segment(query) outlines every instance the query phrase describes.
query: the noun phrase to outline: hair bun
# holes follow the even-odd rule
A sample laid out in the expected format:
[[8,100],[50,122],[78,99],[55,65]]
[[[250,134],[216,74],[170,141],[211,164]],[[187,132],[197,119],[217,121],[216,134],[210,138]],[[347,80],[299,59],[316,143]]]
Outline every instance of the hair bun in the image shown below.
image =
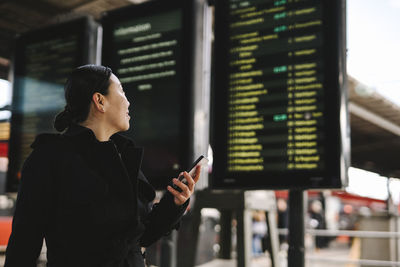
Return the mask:
[[72,121],[72,115],[71,111],[67,108],[66,109],[58,114],[55,119],[54,124],[55,129],[60,132],[64,131],[67,127],[69,127]]

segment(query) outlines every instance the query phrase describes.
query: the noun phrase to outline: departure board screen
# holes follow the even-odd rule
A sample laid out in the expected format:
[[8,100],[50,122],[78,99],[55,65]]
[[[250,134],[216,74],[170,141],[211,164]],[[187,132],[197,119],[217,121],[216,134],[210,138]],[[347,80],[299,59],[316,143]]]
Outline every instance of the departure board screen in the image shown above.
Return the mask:
[[20,172],[23,163],[32,150],[30,146],[38,134],[56,132],[53,126],[54,118],[65,106],[64,93],[64,84],[69,73],[78,66],[88,63],[89,19],[84,18],[22,34],[16,41],[14,81],[13,92],[9,163],[7,186],[7,191],[16,191],[19,183]]
[[130,103],[130,114],[131,118],[129,131],[123,133],[135,141],[137,145],[145,148],[142,170],[155,188],[165,188],[166,184],[182,170],[186,167],[190,148],[188,144],[189,122],[189,100],[191,67],[188,60],[191,56],[189,52],[190,36],[188,30],[191,24],[188,20],[191,11],[188,7],[191,1],[154,1],[147,3],[128,7],[108,13],[103,19],[104,36],[103,49],[103,65],[109,66],[120,81]]
[[284,188],[301,187],[341,187],[340,167],[341,145],[339,115],[342,90],[339,83],[339,50],[343,45],[340,38],[341,12],[341,1],[289,0],[228,0],[216,2],[216,44],[215,105],[218,112],[215,118],[215,154],[214,173],[212,183],[214,187]]

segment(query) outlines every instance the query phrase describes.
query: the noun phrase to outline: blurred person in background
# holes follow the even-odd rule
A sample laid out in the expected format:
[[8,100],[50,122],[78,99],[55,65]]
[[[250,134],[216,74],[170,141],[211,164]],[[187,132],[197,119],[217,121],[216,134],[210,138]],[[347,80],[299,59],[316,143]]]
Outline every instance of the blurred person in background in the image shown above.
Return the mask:
[[[324,213],[323,206],[320,200],[313,200],[311,204],[310,211],[309,210],[310,220],[310,224],[312,228],[322,230],[328,229],[326,227],[326,222]],[[323,248],[327,247],[328,243],[328,238],[320,235],[316,235],[315,240],[315,247],[317,251],[322,248]]]
[[200,174],[200,167],[197,165],[196,174],[193,178],[186,172],[181,174],[189,181],[187,185],[174,178],[173,183],[180,188],[180,192],[168,186],[163,198],[155,206],[150,205],[155,197],[155,191],[141,171],[141,164],[143,149],[136,147],[133,141],[117,133],[130,129],[129,104],[120,82],[110,69],[104,66],[86,65],[73,70],[66,83],[65,88],[66,107],[64,111],[57,115],[53,126],[62,134],[39,134],[32,145],[33,151],[24,163],[22,175],[12,227],[12,231],[6,253],[5,267],[24,267],[35,266],[45,238],[47,249],[47,267],[74,266],[145,267],[141,247],[148,246],[176,227],[186,209]]
[[[278,220],[277,225],[279,229],[288,229],[288,224],[289,220],[288,215],[288,207],[287,202],[286,200],[282,198],[278,198],[277,201]],[[280,244],[288,243],[287,242],[287,235],[285,234],[279,234],[279,238]]]
[[267,233],[267,228],[265,212],[260,210],[258,211],[253,211],[252,218],[252,232],[253,230],[252,246],[253,256],[260,256],[264,255],[263,240]]

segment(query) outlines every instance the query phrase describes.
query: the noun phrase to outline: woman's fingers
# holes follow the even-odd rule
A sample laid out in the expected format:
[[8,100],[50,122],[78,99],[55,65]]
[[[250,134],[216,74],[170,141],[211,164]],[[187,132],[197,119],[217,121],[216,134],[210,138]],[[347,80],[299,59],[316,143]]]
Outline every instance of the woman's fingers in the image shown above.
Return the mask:
[[198,179],[199,181],[201,171],[201,167],[202,166],[198,165],[196,167],[195,177],[193,178],[195,183],[197,183]]
[[[180,188],[183,191],[178,193],[185,195],[184,196],[188,198],[189,196],[190,198],[191,192],[191,191],[189,187],[184,183],[180,181],[179,180],[179,179],[174,178],[173,181],[174,184]],[[183,176],[184,175],[187,180],[188,178],[188,176],[187,178],[184,172]]]
[[173,183],[179,188],[181,189],[181,193],[177,190],[170,186],[167,187],[167,189],[174,197],[174,202],[178,205],[180,205],[184,203],[190,198],[194,191],[194,188],[196,183],[199,179],[200,178],[201,166],[197,165],[199,166],[196,166],[195,177],[191,177],[191,175],[186,172],[181,173],[179,176],[183,175],[186,180],[186,182],[185,183],[176,178],[173,179]]
[[186,202],[187,198],[182,195],[181,192],[178,191],[174,189],[170,186],[168,186],[167,189],[174,197],[174,201],[177,205],[181,205]]
[[194,188],[195,182],[191,176],[191,175],[186,172],[183,173],[183,174],[187,182],[187,186],[188,186],[191,192],[192,192]]

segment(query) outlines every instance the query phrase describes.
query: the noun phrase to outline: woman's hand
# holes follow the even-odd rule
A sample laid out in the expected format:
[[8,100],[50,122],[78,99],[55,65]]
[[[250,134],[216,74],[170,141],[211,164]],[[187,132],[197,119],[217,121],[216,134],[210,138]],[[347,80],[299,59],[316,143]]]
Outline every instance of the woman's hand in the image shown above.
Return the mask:
[[195,177],[192,177],[186,172],[181,173],[179,176],[184,175],[188,183],[187,185],[176,178],[173,179],[173,183],[177,186],[183,191],[181,192],[180,192],[174,189],[170,186],[167,187],[167,190],[174,196],[174,200],[175,204],[179,206],[185,203],[190,197],[193,194],[195,185],[199,179],[200,178],[201,166],[197,165],[195,173]]

